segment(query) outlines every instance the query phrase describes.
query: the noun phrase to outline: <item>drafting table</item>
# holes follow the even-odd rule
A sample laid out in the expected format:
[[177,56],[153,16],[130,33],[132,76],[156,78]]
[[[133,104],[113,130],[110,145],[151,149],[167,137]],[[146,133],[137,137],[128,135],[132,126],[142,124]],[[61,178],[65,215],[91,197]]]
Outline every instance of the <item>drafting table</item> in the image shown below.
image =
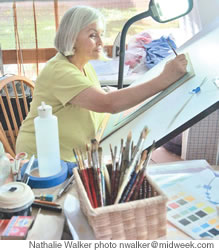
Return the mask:
[[[186,82],[164,98],[155,104],[143,113],[101,142],[105,154],[109,154],[109,142],[112,146],[119,145],[122,137],[125,141],[129,131],[132,131],[132,135],[135,145],[144,126],[148,127],[150,131],[143,147],[148,148],[155,139],[157,148],[167,142],[174,137],[204,118],[214,111],[219,108],[219,88],[213,83],[213,79],[219,76],[219,18],[215,22],[208,26],[177,50],[179,54],[188,52],[196,75]],[[170,60],[174,56],[170,56],[157,65],[149,71],[144,74],[140,79],[136,80],[133,84],[138,84],[149,80],[156,76],[161,72],[166,61]],[[206,76],[207,80],[203,85],[200,92],[194,96],[175,120],[170,127],[170,122],[178,111],[179,111],[191,94],[189,94],[193,89],[199,86]]]

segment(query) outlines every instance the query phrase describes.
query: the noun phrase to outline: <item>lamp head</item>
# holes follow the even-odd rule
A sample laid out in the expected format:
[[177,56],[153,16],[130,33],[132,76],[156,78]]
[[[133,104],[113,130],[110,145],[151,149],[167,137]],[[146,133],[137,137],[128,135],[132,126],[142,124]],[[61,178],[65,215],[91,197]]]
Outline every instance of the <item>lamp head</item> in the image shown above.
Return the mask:
[[171,21],[183,16],[187,14],[192,10],[193,6],[193,0],[182,0],[178,1],[174,0],[151,0],[149,4],[149,8],[150,16],[155,20],[160,23],[163,23]]

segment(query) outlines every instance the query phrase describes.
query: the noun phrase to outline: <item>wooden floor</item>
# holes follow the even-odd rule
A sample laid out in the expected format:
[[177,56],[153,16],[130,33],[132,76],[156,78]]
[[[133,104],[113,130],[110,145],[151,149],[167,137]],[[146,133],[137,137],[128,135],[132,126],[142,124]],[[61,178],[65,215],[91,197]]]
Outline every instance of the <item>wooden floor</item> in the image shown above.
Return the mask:
[[161,148],[158,148],[152,153],[151,162],[149,163],[153,164],[164,163],[169,162],[182,161],[181,157],[171,152],[170,152],[163,147],[159,147]]

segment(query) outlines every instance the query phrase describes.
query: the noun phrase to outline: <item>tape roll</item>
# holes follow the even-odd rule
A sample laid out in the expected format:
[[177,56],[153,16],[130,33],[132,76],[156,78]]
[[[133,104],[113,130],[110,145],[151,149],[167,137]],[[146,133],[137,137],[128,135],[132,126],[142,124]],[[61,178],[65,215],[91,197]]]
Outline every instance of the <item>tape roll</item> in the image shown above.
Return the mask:
[[[28,185],[32,188],[40,189],[43,188],[48,188],[56,186],[64,182],[68,176],[69,171],[67,163],[61,160],[61,171],[55,175],[46,177],[38,177],[30,175],[29,178]],[[31,171],[37,169],[38,167],[38,162],[36,158],[31,169]],[[21,176],[23,176],[25,172],[28,162],[24,164],[21,169]]]

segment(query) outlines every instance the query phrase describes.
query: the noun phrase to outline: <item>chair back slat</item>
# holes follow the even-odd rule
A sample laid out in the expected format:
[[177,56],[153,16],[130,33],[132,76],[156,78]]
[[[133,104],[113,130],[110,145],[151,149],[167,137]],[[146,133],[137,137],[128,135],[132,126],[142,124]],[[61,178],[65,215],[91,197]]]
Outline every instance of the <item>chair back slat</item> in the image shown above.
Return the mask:
[[28,113],[28,106],[26,98],[26,96],[24,88],[24,84],[22,80],[21,79],[20,84],[21,84],[22,96],[24,104],[25,112],[25,117]]
[[33,88],[30,88],[31,95],[33,98]]
[[6,110],[5,104],[3,100],[2,96],[0,96],[0,101],[3,113],[7,127],[8,134],[9,134],[12,145],[15,145],[15,139],[14,134],[12,130],[11,124],[9,119],[8,114]]
[[3,144],[5,151],[9,153],[14,157],[15,155],[15,147],[17,135],[18,135],[19,127],[25,118],[28,113],[29,107],[28,109],[28,104],[31,100],[32,94],[33,96],[34,83],[25,77],[17,75],[6,77],[0,78],[0,110],[3,112],[0,112],[0,139]]
[[22,111],[20,105],[19,99],[17,91],[15,84],[15,81],[12,81],[12,84],[15,96],[16,103],[19,119],[20,119],[20,123],[22,123],[23,119]]
[[0,140],[4,146],[4,150],[8,153],[13,157],[15,157],[15,152],[12,148],[12,146],[9,142],[4,130],[0,121]]

